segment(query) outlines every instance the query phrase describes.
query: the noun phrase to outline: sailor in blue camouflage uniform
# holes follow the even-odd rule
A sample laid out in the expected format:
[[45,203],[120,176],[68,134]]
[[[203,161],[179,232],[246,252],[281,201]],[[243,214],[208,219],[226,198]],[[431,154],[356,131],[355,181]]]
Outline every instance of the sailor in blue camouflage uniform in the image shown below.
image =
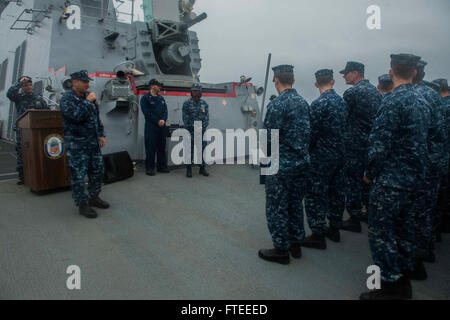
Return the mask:
[[[339,174],[343,175],[346,180],[345,187],[346,198],[345,205],[351,218],[342,223],[341,229],[354,232],[361,232],[361,211],[362,207],[364,184],[362,180],[365,167],[367,163],[367,143],[369,134],[374,120],[381,103],[381,95],[376,87],[364,78],[365,66],[359,62],[350,61],[341,72],[347,84],[353,86],[344,92],[343,97],[348,106],[346,157],[346,163],[343,170]],[[342,217],[344,209],[344,204],[342,200],[334,205],[336,213]]]
[[394,84],[393,83],[392,78],[388,75],[390,74],[385,74],[378,77],[378,85],[377,87],[379,91],[383,98],[390,95],[391,92],[392,94]]
[[[382,100],[383,99],[391,94],[393,90],[393,83],[391,78],[389,74],[385,74],[378,77],[378,84],[377,88],[382,96]],[[363,207],[361,212],[360,221],[367,223],[368,221],[367,210],[368,210],[370,190],[370,185],[364,183],[363,186],[362,197],[362,201]]]
[[[151,79],[149,83],[149,93],[145,95],[141,98],[140,105],[145,118],[145,132],[144,136],[145,142],[146,158],[145,163],[147,176],[155,176],[155,166],[157,167],[157,171],[161,173],[169,173],[166,152],[166,140],[168,135],[168,131],[166,123],[168,118],[168,112],[167,105],[164,98],[159,94],[163,86],[162,83],[155,79]],[[156,157],[156,165],[155,162],[155,155]]]
[[428,133],[429,137],[428,143],[429,151],[429,165],[426,178],[425,183],[420,189],[417,197],[414,202],[416,213],[416,232],[417,256],[424,261],[431,262],[435,262],[433,234],[434,235],[433,227],[437,218],[437,208],[438,194],[443,177],[447,174],[449,165],[448,134],[445,119],[445,107],[443,101],[438,93],[425,84],[423,80],[425,75],[424,67],[428,64],[424,61],[420,60],[416,68],[417,74],[414,80],[416,91],[423,96],[430,106],[431,122]]
[[[315,73],[316,81],[315,86],[319,89],[320,97],[311,103],[310,110],[310,118],[311,134],[309,150],[310,158],[310,168],[305,203],[305,209],[312,234],[302,242],[302,246],[310,248],[325,249],[326,245],[325,236],[335,242],[340,242],[339,220],[332,216],[329,206],[331,197],[343,190],[336,183],[336,175],[338,167],[342,167],[345,162],[345,131],[347,116],[347,106],[343,98],[339,96],[333,88],[335,81],[333,77],[333,70],[323,68]],[[327,217],[331,226],[327,227]]]
[[381,269],[381,289],[371,291],[361,294],[360,299],[366,300],[373,299],[410,299],[412,295],[410,279],[414,279],[416,269],[414,247],[415,223],[414,212],[411,204],[415,195],[415,191],[423,182],[425,178],[428,148],[427,143],[427,127],[429,120],[429,115],[427,111],[427,103],[420,94],[416,91],[412,81],[416,73],[415,66],[420,57],[408,54],[391,55],[391,69],[390,74],[394,83],[394,92],[384,99],[369,137],[368,164],[365,172],[364,181],[372,185],[370,196],[369,213],[369,241],[373,262]]
[[[449,175],[450,167],[445,176],[444,176],[442,181],[438,199],[438,208],[439,212],[436,216],[435,222],[436,232],[436,241],[441,241],[441,233],[450,233],[450,186]],[[445,113],[446,125],[449,139],[448,147],[450,152],[450,94],[447,79],[437,79],[432,82],[436,85],[436,90],[440,95],[443,100],[445,108]]]
[[33,83],[31,77],[24,76],[7,91],[7,96],[11,101],[15,103],[16,110],[15,113],[15,120],[13,129],[15,132],[17,159],[17,164],[16,168],[19,180],[16,184],[23,185],[24,181],[22,158],[21,137],[21,130],[17,126],[17,119],[28,110],[33,109],[49,109],[49,108],[45,100],[40,96],[33,93]]
[[279,130],[279,156],[275,157],[271,145],[272,165],[278,161],[278,173],[267,176],[265,185],[266,195],[266,214],[268,226],[272,238],[274,249],[261,249],[258,256],[265,260],[285,264],[290,262],[289,250],[294,258],[300,258],[302,253],[300,245],[304,238],[303,211],[303,200],[305,192],[309,162],[308,147],[309,149],[310,132],[309,105],[292,87],[294,81],[293,66],[287,65],[281,65],[273,68],[274,74],[274,83],[279,95],[271,104],[267,111],[264,122],[264,128],[268,130],[268,138],[271,142],[272,130]]
[[[187,172],[186,174],[188,178],[192,178],[192,164],[194,161],[194,133],[195,129],[201,130],[202,138],[207,128],[209,124],[209,107],[205,100],[201,99],[202,95],[202,88],[200,84],[194,83],[191,88],[191,98],[186,101],[183,105],[182,111],[182,115],[184,126],[189,132],[191,136],[191,164],[187,164]],[[202,163],[200,167],[199,173],[204,176],[210,176],[206,169],[206,163],[203,157],[203,152],[206,147],[207,143],[202,139]],[[193,124],[197,121],[201,122],[202,128],[195,128]]]
[[[88,218],[95,218],[99,215],[91,208],[94,207],[105,209],[109,208],[109,204],[99,197],[104,175],[104,167],[101,149],[105,146],[106,142],[103,125],[100,119],[97,101],[95,93],[88,93],[90,85],[89,81],[91,81],[86,70],[82,70],[71,74],[72,84],[72,89],[66,92],[63,96],[60,104],[64,125],[64,139],[67,152],[69,169],[71,174],[72,196],[80,214]],[[89,198],[85,193],[85,180],[86,174],[89,178],[88,189]]]

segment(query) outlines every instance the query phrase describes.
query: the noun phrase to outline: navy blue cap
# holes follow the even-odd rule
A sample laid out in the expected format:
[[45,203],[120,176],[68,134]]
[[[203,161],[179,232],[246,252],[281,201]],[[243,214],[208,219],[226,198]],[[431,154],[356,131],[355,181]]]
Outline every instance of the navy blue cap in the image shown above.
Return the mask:
[[155,85],[161,87],[163,86],[163,83],[160,82],[156,79],[151,79],[148,84],[148,86],[152,86]]
[[347,62],[345,69],[340,71],[340,74],[346,74],[353,71],[358,71],[362,73],[364,73],[365,69],[365,65],[359,62],[352,61],[348,61],[350,62]]
[[428,64],[427,62],[423,60],[419,60],[417,63],[416,68],[419,69],[424,69],[427,64]]
[[333,77],[333,70],[329,69],[320,69],[322,70],[318,70],[315,74],[316,79],[323,76],[329,76]]
[[406,66],[415,68],[418,64],[421,58],[421,57],[411,54],[407,54],[401,53],[403,54],[391,54],[391,67],[394,66]]
[[202,86],[198,83],[193,83],[193,85],[191,87],[191,91],[202,91]]
[[432,89],[438,92],[440,91],[440,86],[437,84],[436,83],[424,80],[422,82],[427,86]]
[[272,68],[272,69],[275,74],[282,73],[293,73],[293,71],[294,67],[291,65],[280,65]]
[[89,81],[93,81],[93,79],[89,77],[88,72],[87,70],[80,70],[82,71],[75,72],[71,74],[70,75],[71,79],[74,80]]
[[385,74],[378,77],[379,84],[382,85],[393,85],[393,81],[389,74]]
[[447,79],[435,79],[437,80],[433,80],[433,84],[434,83],[439,86],[439,90],[442,90],[447,91],[448,89],[448,83]]

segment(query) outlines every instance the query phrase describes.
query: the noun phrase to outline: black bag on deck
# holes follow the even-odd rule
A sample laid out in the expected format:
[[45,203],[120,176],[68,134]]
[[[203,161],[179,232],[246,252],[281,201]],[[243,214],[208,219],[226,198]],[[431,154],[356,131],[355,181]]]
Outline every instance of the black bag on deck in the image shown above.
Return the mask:
[[103,156],[104,164],[104,183],[107,184],[127,179],[134,175],[134,168],[133,163],[127,151],[120,152],[106,155]]

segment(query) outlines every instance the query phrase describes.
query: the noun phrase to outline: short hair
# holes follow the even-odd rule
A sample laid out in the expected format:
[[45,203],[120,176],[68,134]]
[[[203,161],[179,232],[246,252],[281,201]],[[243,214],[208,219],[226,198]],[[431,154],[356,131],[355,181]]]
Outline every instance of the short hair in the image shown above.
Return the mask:
[[278,79],[282,85],[293,85],[295,80],[294,78],[294,74],[289,72],[281,72],[283,73],[278,73],[273,77]]
[[316,80],[319,86],[329,85],[334,79],[332,75],[324,75],[316,78]]
[[356,70],[355,70],[360,76],[360,77],[364,78],[365,76],[365,72],[361,70],[362,71]]
[[384,91],[388,91],[392,90],[392,89],[394,85],[394,84],[379,83],[380,89],[380,90]]
[[415,68],[410,66],[402,65],[396,65],[392,66],[393,73],[399,78],[403,80],[409,80],[413,78]]

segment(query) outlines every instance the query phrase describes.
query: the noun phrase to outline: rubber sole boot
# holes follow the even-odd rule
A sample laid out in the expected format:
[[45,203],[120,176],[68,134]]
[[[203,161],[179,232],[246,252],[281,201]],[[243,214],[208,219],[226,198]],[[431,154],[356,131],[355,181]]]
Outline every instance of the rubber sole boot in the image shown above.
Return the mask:
[[186,175],[188,178],[192,178],[192,168],[191,166],[187,166],[187,170]]
[[155,176],[155,170],[153,169],[149,169],[151,170],[146,170],[146,175],[151,176]]
[[98,216],[98,214],[90,207],[89,207],[87,203],[83,203],[85,204],[80,204],[79,209],[79,214],[87,218],[92,219],[97,218]]
[[259,250],[258,254],[260,258],[267,261],[274,262],[286,265],[290,263],[290,258],[289,253],[290,252],[276,249],[262,249],[260,250]]
[[157,172],[164,173],[170,173],[170,170],[167,168],[160,168],[162,169],[157,169]]
[[419,262],[421,263],[417,263],[416,268],[412,271],[406,271],[403,273],[406,278],[410,280],[423,281],[427,279],[427,273],[424,265],[423,262]]
[[419,261],[429,262],[430,263],[434,263],[436,260],[436,258],[433,250],[431,249],[427,250],[421,249],[416,249],[416,256]]
[[207,177],[209,176],[209,174],[206,169],[206,168],[202,166],[199,171],[199,174],[204,176]]
[[377,289],[367,292],[360,294],[360,300],[407,300],[412,299],[412,290],[410,281],[407,278],[403,277],[398,280],[394,282],[390,283],[381,281],[381,289]]
[[301,246],[308,248],[312,248],[316,249],[325,250],[327,246],[325,236],[321,235],[319,235],[312,233],[308,238],[307,236],[301,244]]
[[91,207],[94,207],[102,209],[108,209],[110,206],[111,205],[107,202],[101,199],[101,198],[97,196],[98,197],[93,197],[89,199],[88,205]]
[[445,214],[442,218],[440,229],[440,233],[442,233],[446,234],[450,233],[450,217],[446,215]]
[[337,243],[340,242],[340,232],[338,228],[330,227],[326,233],[325,234],[326,237],[330,240]]
[[302,249],[300,244],[294,244],[293,246],[292,244],[289,250],[292,257],[296,259],[300,259],[302,256]]
[[359,220],[360,219],[354,218],[353,217],[347,220],[342,223],[341,230],[343,230],[357,233],[361,233],[362,231],[361,224]]
[[368,224],[368,215],[366,211],[365,213],[361,213],[360,219],[359,220],[364,223],[367,224]]

